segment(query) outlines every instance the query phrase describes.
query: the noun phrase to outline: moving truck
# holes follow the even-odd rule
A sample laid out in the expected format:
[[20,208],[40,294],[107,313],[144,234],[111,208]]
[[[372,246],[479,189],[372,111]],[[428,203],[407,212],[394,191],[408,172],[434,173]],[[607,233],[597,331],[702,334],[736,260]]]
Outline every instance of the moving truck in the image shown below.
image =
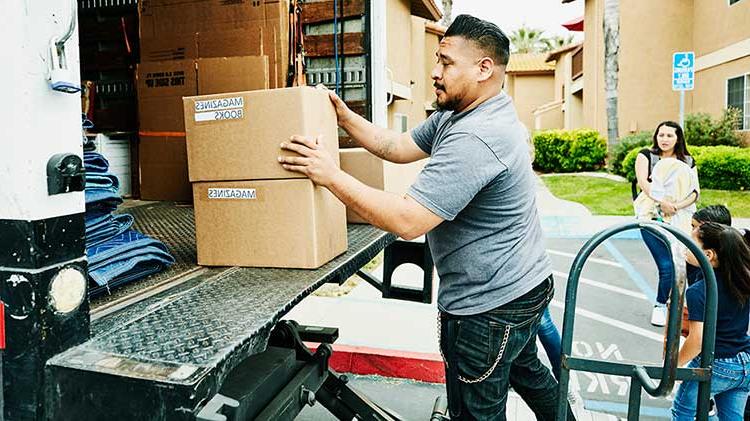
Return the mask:
[[[172,0],[50,0],[7,3],[0,19],[6,34],[0,42],[5,98],[1,107],[0,178],[0,339],[3,384],[0,415],[8,420],[77,419],[219,420],[228,419],[291,419],[305,406],[319,401],[339,419],[395,419],[393,415],[351,388],[327,366],[338,329],[302,326],[280,318],[305,297],[324,283],[341,283],[358,272],[390,297],[430,302],[432,265],[421,252],[426,274],[424,291],[402,291],[362,272],[361,267],[386,248],[386,262],[405,262],[394,236],[362,223],[346,226],[347,250],[318,268],[302,269],[197,265],[194,209],[189,200],[125,201],[114,215],[130,214],[134,229],[163,245],[163,271],[121,286],[95,285],[89,275],[94,264],[87,256],[87,183],[117,181],[87,174],[82,144],[81,109],[102,132],[134,142],[141,131],[140,147],[123,148],[125,158],[107,157],[131,166],[119,182],[132,181],[131,197],[164,194],[182,194],[183,185],[169,178],[175,168],[185,166],[185,147],[168,138],[181,137],[181,120],[144,111],[144,107],[167,113],[169,95],[186,96],[217,93],[223,87],[241,85],[244,91],[319,82],[339,91],[352,107],[379,124],[388,125],[387,104],[397,93],[383,70],[386,58],[384,39],[385,1],[327,1],[315,2]],[[230,22],[215,32],[204,27],[208,22],[237,18],[232,14],[205,15],[205,5],[243,8],[262,24],[241,27]],[[234,58],[216,55],[232,41],[247,48]],[[412,2],[422,15],[435,16],[433,1]],[[108,140],[97,137],[97,151],[107,151]],[[137,90],[165,88],[151,96]],[[304,342],[319,343],[314,352]],[[241,197],[256,197],[248,189]]]

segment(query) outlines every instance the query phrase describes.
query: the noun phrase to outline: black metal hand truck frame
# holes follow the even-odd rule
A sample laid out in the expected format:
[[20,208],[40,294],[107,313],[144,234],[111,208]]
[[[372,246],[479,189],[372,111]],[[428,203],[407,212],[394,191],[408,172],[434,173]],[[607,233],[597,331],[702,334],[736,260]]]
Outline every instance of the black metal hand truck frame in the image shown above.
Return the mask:
[[[574,370],[631,377],[627,421],[638,421],[641,402],[641,390],[645,389],[652,397],[665,396],[671,392],[676,380],[700,382],[698,395],[697,420],[704,421],[708,419],[712,366],[714,358],[715,335],[717,314],[717,290],[715,274],[708,260],[698,245],[688,236],[679,230],[669,225],[653,222],[638,222],[625,224],[602,231],[587,241],[574,260],[569,274],[566,293],[563,329],[562,334],[562,365],[559,382],[557,420],[565,421],[567,416],[567,398],[570,370]],[[585,263],[597,246],[618,233],[634,229],[647,230],[666,244],[670,244],[669,240],[662,230],[667,231],[695,255],[705,276],[706,288],[705,319],[703,331],[700,368],[690,369],[677,367],[685,284],[685,269],[683,259],[675,259],[674,249],[671,253],[675,266],[675,277],[670,296],[671,303],[668,322],[665,361],[663,367],[636,365],[572,357],[572,345],[577,295],[579,279]],[[659,379],[659,383],[655,384],[652,379]]]

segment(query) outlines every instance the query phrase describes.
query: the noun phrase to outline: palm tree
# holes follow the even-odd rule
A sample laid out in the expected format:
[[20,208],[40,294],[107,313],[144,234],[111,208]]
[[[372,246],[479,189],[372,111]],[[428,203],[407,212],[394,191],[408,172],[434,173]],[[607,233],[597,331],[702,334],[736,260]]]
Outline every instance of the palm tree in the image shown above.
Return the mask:
[[526,53],[541,52],[545,51],[545,49],[549,40],[544,35],[544,31],[540,29],[530,28],[524,25],[510,33],[510,38],[512,52],[522,54]]
[[442,0],[443,10],[443,17],[441,21],[441,24],[445,26],[449,26],[452,20],[452,0]]
[[544,51],[552,51],[573,43],[574,41],[574,35],[569,35],[565,37],[557,35],[550,38],[544,39],[545,47]]
[[570,35],[566,37],[556,35],[550,38],[545,35],[544,31],[540,29],[531,28],[524,26],[511,32],[510,39],[513,53],[535,53],[551,51],[574,42],[574,36]]
[[619,60],[618,61],[620,43],[619,32],[619,0],[605,0],[604,7],[604,47],[605,61],[604,68],[607,126],[608,149],[611,156],[618,141],[619,132],[618,121],[618,82]]

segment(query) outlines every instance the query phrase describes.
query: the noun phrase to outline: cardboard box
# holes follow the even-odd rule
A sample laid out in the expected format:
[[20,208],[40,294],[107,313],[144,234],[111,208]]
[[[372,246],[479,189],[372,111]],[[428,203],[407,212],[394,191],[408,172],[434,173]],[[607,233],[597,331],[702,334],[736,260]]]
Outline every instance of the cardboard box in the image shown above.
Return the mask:
[[260,22],[275,20],[288,19],[289,0],[263,2],[256,0],[202,0],[200,1],[150,2],[146,1],[139,2],[140,31],[141,39],[158,38],[168,36],[220,30],[246,28],[256,26]]
[[141,58],[143,62],[220,57],[251,56],[268,56],[270,73],[270,88],[285,87],[289,63],[289,37],[285,31],[281,31],[278,24],[263,24],[263,26],[232,30],[200,32],[189,35],[177,36],[169,36],[161,38],[142,40],[141,45]]
[[193,184],[198,264],[212,266],[239,266],[293,268],[317,268],[347,250],[347,231],[344,205],[325,188],[315,186],[308,178],[287,180],[272,180],[225,182],[205,182]]
[[188,179],[187,160],[184,132],[184,114],[182,100],[183,96],[193,96],[199,93],[215,93],[245,90],[267,89],[269,81],[267,57],[244,57],[216,58],[145,63],[139,64],[137,82],[141,140],[139,150],[141,193],[142,198],[148,200],[165,200],[188,201],[193,199]]
[[285,23],[271,22],[267,22],[263,29],[264,36],[263,40],[264,46],[264,51],[269,57],[269,66],[272,70],[271,74],[272,86],[279,87],[286,87],[286,79],[289,63],[289,36],[288,31],[282,29],[288,27],[288,21]]
[[231,57],[201,58],[196,60],[198,76],[198,95],[219,94],[229,92],[264,90],[269,88],[269,73],[268,58],[264,56],[245,56],[243,57]]
[[[199,32],[195,34],[196,38],[197,49],[195,57],[220,57],[243,56],[256,56],[267,55],[264,46],[263,26],[257,26],[255,27],[216,31]],[[276,46],[271,45],[268,52],[272,54]]]
[[140,123],[139,127],[141,132],[184,132],[184,118],[182,98],[186,96],[266,89],[269,85],[268,61],[266,57],[239,57],[180,60],[157,62],[145,62],[138,65],[137,72],[137,92]]
[[147,61],[256,55],[268,55],[272,88],[285,87],[289,63],[289,0],[264,1],[251,0],[221,1],[217,0],[157,1],[139,3],[141,61]]
[[197,73],[194,60],[177,60],[175,61],[153,62],[140,63],[137,68],[137,88],[140,131],[184,132],[184,123],[181,113],[181,97],[194,95],[197,91]]
[[[192,33],[183,35],[175,35],[145,39],[141,41],[139,46],[140,50],[141,63],[166,61],[171,60],[184,60],[199,57],[197,34]],[[246,54],[249,55],[263,55],[260,53],[256,54]]]
[[187,161],[185,141],[185,137],[157,136],[141,136],[139,143],[140,194],[141,200],[192,201],[191,187],[187,175]]
[[[404,195],[415,180],[417,176],[427,162],[427,159],[407,164],[397,164],[385,161],[367,151],[363,148],[340,149],[340,161],[341,169],[363,183],[371,187],[400,195]],[[347,221],[351,223],[368,223],[364,219],[347,207]]]
[[326,92],[312,87],[298,87],[281,89],[183,98],[188,150],[189,175],[192,182],[207,181],[306,178],[303,174],[284,170],[277,161],[278,155],[295,155],[290,152],[280,150],[280,143],[288,140],[293,135],[321,136],[322,147],[326,148],[338,163],[338,152],[337,121],[334,109]]

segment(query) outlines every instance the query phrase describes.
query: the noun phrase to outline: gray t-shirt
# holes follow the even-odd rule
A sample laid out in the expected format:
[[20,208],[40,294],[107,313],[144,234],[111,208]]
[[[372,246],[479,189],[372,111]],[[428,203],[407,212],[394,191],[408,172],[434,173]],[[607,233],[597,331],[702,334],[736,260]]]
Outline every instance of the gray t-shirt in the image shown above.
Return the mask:
[[457,315],[478,314],[505,304],[529,292],[551,274],[551,265],[545,251],[544,241],[535,201],[536,180],[532,170],[527,142],[528,132],[519,121],[510,97],[502,92],[471,110],[456,114],[449,111],[435,113],[412,132],[412,137],[420,148],[430,155],[429,161],[408,191],[408,195],[445,220],[427,235],[440,280],[438,303],[440,310]]

